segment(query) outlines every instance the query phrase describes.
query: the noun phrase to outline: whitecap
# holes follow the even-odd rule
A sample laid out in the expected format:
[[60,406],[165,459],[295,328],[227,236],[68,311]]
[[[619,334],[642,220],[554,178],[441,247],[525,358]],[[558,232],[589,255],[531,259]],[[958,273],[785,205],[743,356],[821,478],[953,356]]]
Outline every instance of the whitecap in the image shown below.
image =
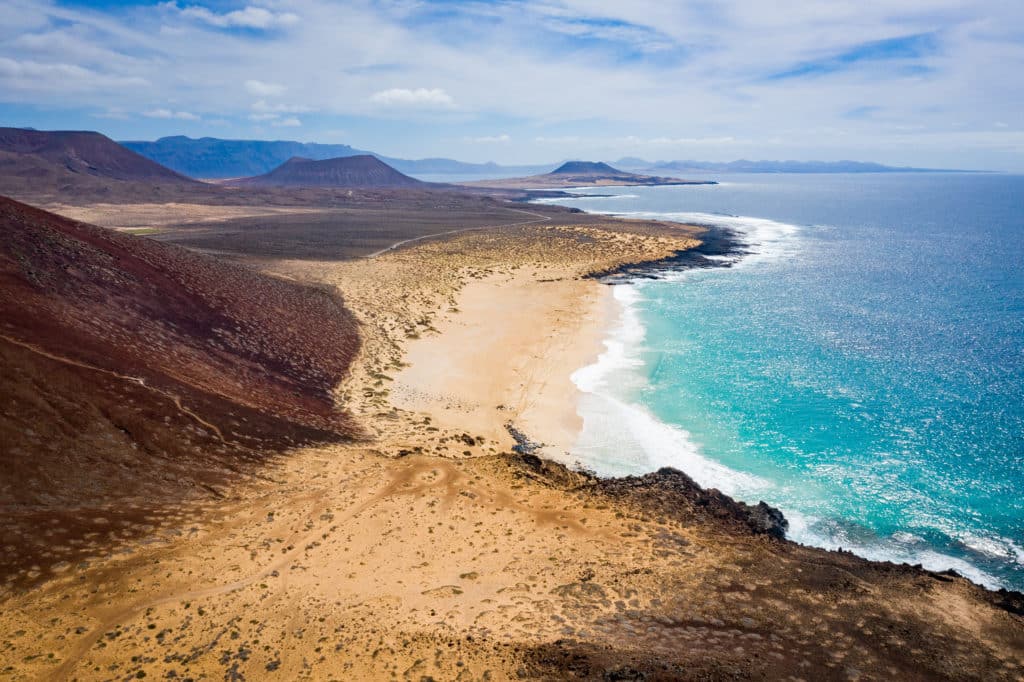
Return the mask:
[[822,532],[827,525],[821,519],[785,508],[784,514],[789,522],[787,538],[802,544],[832,550],[844,549],[869,560],[919,565],[928,570],[940,572],[952,569],[976,583],[992,589],[998,589],[1005,586],[1001,580],[964,559],[946,554],[930,548],[924,539],[910,532],[899,531],[886,538],[879,538],[872,542],[859,542],[848,537]]
[[[802,227],[796,225],[763,218],[694,212],[650,212],[636,211],[616,214],[626,217],[668,221],[686,224],[723,228],[733,231],[750,251],[744,257],[737,260],[738,265],[751,264],[776,260],[793,255],[799,246],[798,237]],[[736,260],[735,258],[725,257],[727,259]]]
[[970,549],[981,554],[998,559],[1008,560],[1020,565],[1024,565],[1024,549],[1009,539],[999,536],[984,536],[968,532],[957,535],[957,540]]

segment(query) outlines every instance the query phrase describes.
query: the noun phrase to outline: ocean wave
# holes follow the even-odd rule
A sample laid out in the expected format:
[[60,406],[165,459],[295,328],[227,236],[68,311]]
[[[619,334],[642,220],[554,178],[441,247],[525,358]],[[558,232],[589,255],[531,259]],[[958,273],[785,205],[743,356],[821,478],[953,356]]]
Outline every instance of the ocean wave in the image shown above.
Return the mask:
[[[794,255],[799,246],[798,236],[803,228],[797,225],[758,217],[699,212],[631,211],[614,211],[586,210],[591,214],[672,222],[728,229],[738,235],[739,239],[748,250],[742,257],[730,256],[706,256],[710,260],[731,261],[733,267],[773,261]],[[582,200],[637,198],[641,195],[625,194],[584,195],[573,199]],[[535,198],[533,203],[552,204],[565,204],[565,197]],[[667,276],[685,277],[685,271],[678,271]],[[567,188],[566,191],[595,189],[591,188]],[[616,186],[600,187],[601,190],[616,189]]]
[[992,589],[1006,587],[1002,581],[968,560],[938,551],[923,538],[912,533],[900,531],[886,537],[878,537],[868,541],[855,539],[846,534],[827,530],[830,525],[822,519],[784,507],[783,512],[789,522],[787,538],[802,544],[832,550],[844,549],[869,560],[920,565],[928,570],[939,572],[951,569],[977,583]]
[[1024,566],[1024,549],[1010,539],[999,536],[984,536],[973,533],[965,532],[958,535],[956,539],[971,551],[993,558],[1012,562],[1018,565]]
[[727,229],[735,233],[741,242],[750,250],[740,259],[725,257],[735,261],[735,265],[747,265],[772,261],[792,256],[799,247],[798,237],[802,228],[796,225],[762,218],[695,212],[652,212],[639,211],[616,213],[624,217],[659,220]]
[[643,362],[639,356],[639,348],[645,337],[646,331],[640,319],[636,305],[641,299],[639,288],[634,285],[621,285],[612,288],[613,296],[618,303],[620,311],[617,323],[604,340],[605,350],[594,363],[579,369],[571,375],[571,379],[580,390],[586,393],[593,393],[607,388],[607,382],[613,373],[622,369],[642,366]]
[[[633,388],[641,388],[646,381],[634,370],[644,364],[640,356],[646,331],[639,316],[637,305],[642,299],[642,288],[635,283],[613,287],[614,295],[620,306],[618,321],[604,341],[605,350],[594,363],[574,372],[571,379],[583,394],[578,411],[585,424],[571,454],[602,475],[642,474],[663,467],[672,467],[682,470],[702,486],[715,487],[730,495],[770,488],[772,483],[753,475],[737,471],[703,456],[700,448],[685,429],[661,421],[641,405],[619,396]],[[625,458],[622,453],[631,453],[631,458]]]

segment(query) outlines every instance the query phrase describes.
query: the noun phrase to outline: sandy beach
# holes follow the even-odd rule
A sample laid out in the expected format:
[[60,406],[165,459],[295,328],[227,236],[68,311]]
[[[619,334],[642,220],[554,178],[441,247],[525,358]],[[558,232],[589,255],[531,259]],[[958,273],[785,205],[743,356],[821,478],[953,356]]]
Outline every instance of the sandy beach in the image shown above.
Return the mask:
[[2,596],[0,656],[7,679],[391,679],[424,680],[582,679],[1015,679],[1024,665],[1024,630],[996,597],[967,581],[794,545],[765,534],[765,512],[696,487],[682,473],[662,472],[642,479],[600,480],[535,457],[511,454],[510,422],[557,460],[570,447],[579,427],[571,372],[596,358],[614,310],[607,286],[585,275],[627,263],[658,260],[698,244],[699,229],[608,220],[594,225],[528,225],[505,230],[469,232],[356,261],[266,261],[260,266],[274,275],[336,288],[359,321],[362,346],[354,370],[336,392],[366,432],[353,443],[294,449],[246,480],[219,489],[217,499],[182,502],[172,523],[155,524],[143,542],[125,541],[77,565],[52,572],[30,589],[7,589]]
[[561,459],[572,446],[583,424],[576,412],[577,390],[569,377],[573,371],[594,361],[602,349],[601,340],[615,305],[608,288],[596,281],[557,277],[555,272],[540,280],[532,273],[493,276],[468,284],[458,296],[458,311],[435,325],[438,331],[408,343],[407,366],[395,378],[390,397],[396,407],[430,416],[433,424],[454,430],[473,423],[477,433],[507,449],[511,447],[507,425],[512,425],[542,447],[543,456]]

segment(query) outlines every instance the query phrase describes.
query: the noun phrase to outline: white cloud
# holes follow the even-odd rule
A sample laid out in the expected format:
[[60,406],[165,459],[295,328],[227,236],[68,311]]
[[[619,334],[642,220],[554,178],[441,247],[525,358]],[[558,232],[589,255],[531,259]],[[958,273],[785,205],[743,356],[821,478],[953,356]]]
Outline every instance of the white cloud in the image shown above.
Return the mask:
[[302,105],[298,105],[279,103],[270,104],[264,100],[258,100],[252,104],[252,109],[257,112],[282,114],[280,113],[308,113],[316,110],[313,108]]
[[473,137],[468,137],[464,138],[465,141],[473,143],[506,143],[511,141],[511,137],[507,134],[498,134],[500,135]]
[[110,108],[105,111],[91,114],[93,117],[98,118],[116,120],[128,120],[132,117],[128,113],[119,108]]
[[123,76],[103,73],[76,65],[63,63],[43,63],[27,60],[17,60],[0,56],[0,87],[14,90],[44,92],[61,90],[66,93],[115,89],[136,88],[148,85],[147,81],[141,77]]
[[287,89],[285,86],[274,83],[269,83],[257,80],[247,80],[244,85],[246,90],[251,94],[262,97],[270,97],[283,95]]
[[172,119],[194,121],[198,121],[200,117],[190,112],[184,111],[176,111],[160,108],[152,110],[143,113],[143,115],[150,118],[165,119]]
[[79,65],[88,64],[102,65],[106,69],[130,69],[139,67],[144,63],[136,57],[122,53],[105,45],[88,40],[72,28],[61,28],[54,30],[47,30],[19,35],[11,44],[23,57],[37,56],[44,61],[59,55],[60,61]]
[[[442,14],[422,0],[232,0],[181,0],[160,6],[33,0],[0,0],[0,117],[34,126],[26,111],[46,109],[73,127],[83,111],[144,112],[157,103],[243,124],[299,119],[311,139],[323,139],[327,130],[348,127],[362,147],[397,156],[442,156],[524,163],[568,157],[616,159],[621,155],[719,160],[765,155],[787,158],[857,158],[904,164],[1024,170],[1019,137],[1011,136],[1024,105],[1024,4],[1007,0],[873,0],[785,3],[785,11],[757,0],[679,0],[539,0],[449,3]],[[839,60],[879,41],[919,35],[934,36],[936,49],[912,60],[876,58]],[[799,66],[825,64],[826,69],[801,75]],[[857,118],[848,113],[872,107],[877,115]],[[789,72],[798,76],[772,80],[769,75]],[[303,114],[318,111],[315,123]]]
[[255,113],[249,115],[248,119],[255,121],[265,121],[277,119],[281,116],[276,113]]
[[[247,6],[242,9],[220,14],[214,12],[202,6],[188,6],[180,10],[182,16],[198,20],[213,26],[223,28],[238,27],[256,29],[270,29],[294,25],[299,22],[299,17],[295,14],[288,12],[276,13],[261,7]],[[172,8],[177,6],[171,3]]]
[[296,117],[290,117],[282,119],[272,121],[270,125],[277,127],[298,127],[302,126],[302,122]]
[[437,88],[432,89],[422,88],[412,89],[394,88],[374,93],[370,98],[370,102],[387,106],[434,108],[451,108],[454,104],[453,99],[444,90]]

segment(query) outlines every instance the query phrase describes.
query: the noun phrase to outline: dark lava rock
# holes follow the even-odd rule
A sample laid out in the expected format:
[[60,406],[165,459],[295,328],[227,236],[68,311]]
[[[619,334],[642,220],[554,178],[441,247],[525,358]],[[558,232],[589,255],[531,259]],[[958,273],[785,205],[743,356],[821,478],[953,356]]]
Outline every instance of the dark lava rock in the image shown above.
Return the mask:
[[744,525],[755,534],[762,534],[781,539],[785,537],[788,523],[781,511],[763,502],[753,505],[737,501],[716,489],[704,489],[685,473],[673,468],[666,467],[650,474],[598,481],[597,489],[613,497],[631,497],[647,510],[679,518],[697,514]]
[[788,523],[781,511],[767,504],[761,500],[757,505],[749,508],[748,523],[755,533],[770,535],[780,539],[784,538],[788,527]]

